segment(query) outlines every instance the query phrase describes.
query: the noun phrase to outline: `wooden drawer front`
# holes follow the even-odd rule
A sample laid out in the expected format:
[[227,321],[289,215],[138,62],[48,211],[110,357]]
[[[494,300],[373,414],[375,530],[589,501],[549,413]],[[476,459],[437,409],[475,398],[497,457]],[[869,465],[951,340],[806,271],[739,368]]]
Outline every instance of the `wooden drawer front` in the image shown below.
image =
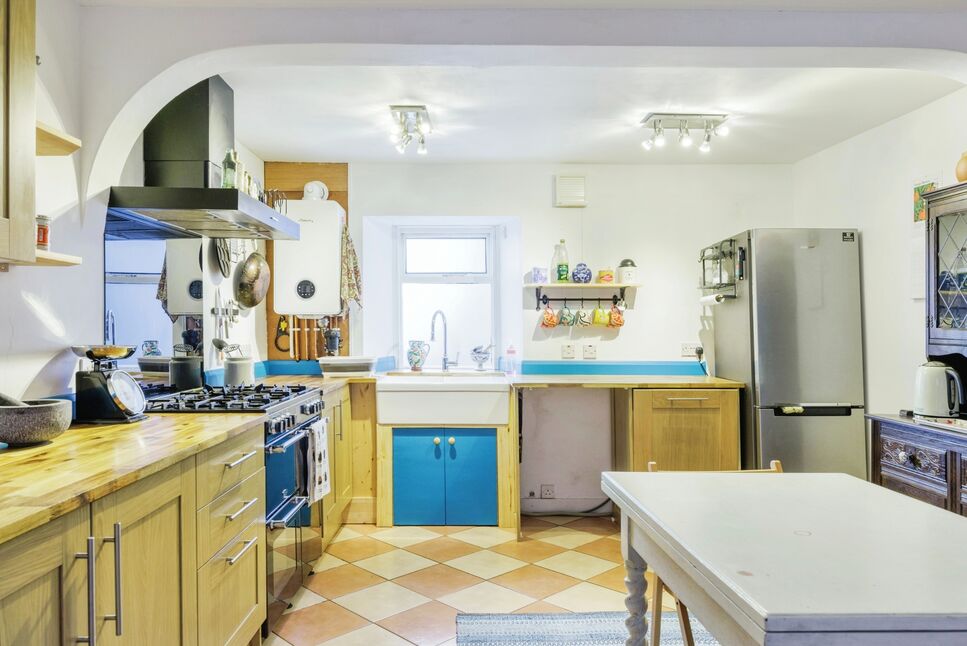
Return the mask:
[[260,470],[197,511],[198,551],[198,562],[204,563],[244,529],[257,520],[264,519],[265,509],[265,469]]
[[734,391],[710,390],[678,389],[674,390],[652,390],[652,409],[688,408],[721,408],[724,397],[734,396]]
[[205,645],[246,645],[260,627],[266,616],[266,589],[265,530],[264,523],[259,520],[250,525],[198,571],[198,643]]
[[200,507],[206,505],[223,493],[252,475],[264,466],[264,443],[262,426],[259,426],[238,436],[209,449],[197,456],[197,503]]
[[904,439],[884,435],[880,437],[881,457],[882,467],[896,469],[903,473],[908,473],[936,480],[945,484],[947,480],[946,452],[941,450],[917,444]]
[[947,492],[945,488],[925,482],[916,480],[894,470],[884,468],[881,473],[880,485],[892,490],[944,509],[948,508],[947,499]]

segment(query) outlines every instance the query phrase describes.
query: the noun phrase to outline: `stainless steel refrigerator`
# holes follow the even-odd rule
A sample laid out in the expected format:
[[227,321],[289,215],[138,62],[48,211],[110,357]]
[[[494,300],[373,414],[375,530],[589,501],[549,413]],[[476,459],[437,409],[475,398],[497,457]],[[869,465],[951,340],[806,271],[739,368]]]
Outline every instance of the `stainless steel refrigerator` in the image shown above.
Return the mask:
[[715,374],[748,384],[742,395],[742,423],[743,467],[760,468],[779,458],[787,472],[843,472],[867,479],[867,467],[859,242],[858,231],[849,229],[753,229],[722,242],[725,282],[706,292],[731,296],[713,307]]

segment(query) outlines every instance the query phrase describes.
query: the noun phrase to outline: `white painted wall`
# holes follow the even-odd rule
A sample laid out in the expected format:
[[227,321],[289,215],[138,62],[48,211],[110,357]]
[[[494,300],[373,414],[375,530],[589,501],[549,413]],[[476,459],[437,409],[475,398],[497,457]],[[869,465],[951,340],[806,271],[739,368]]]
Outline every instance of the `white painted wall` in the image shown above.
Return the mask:
[[[67,348],[72,344],[100,343],[102,339],[102,226],[92,226],[80,207],[80,161],[76,156],[37,158],[37,211],[52,217],[51,248],[56,251],[84,256],[84,265],[72,268],[11,267],[9,273],[0,276],[0,391],[17,397],[38,397],[69,392],[77,360]],[[42,64],[37,69],[37,111],[39,119],[74,134],[81,133],[80,90],[80,49],[79,8],[73,0],[37,0],[37,45]]]
[[850,226],[862,231],[862,260],[866,358],[867,404],[870,412],[895,413],[901,408],[912,408],[915,367],[924,361],[925,343],[924,331],[925,301],[912,298],[911,263],[919,269],[924,261],[922,226],[912,224],[912,187],[922,179],[936,179],[939,186],[956,183],[954,167],[967,146],[967,90],[961,90],[923,108],[850,139],[795,164],[792,169],[794,221],[797,226]]
[[[699,341],[698,250],[704,245],[752,226],[789,226],[792,216],[790,166],[780,165],[716,166],[676,166],[493,164],[430,164],[351,164],[350,171],[351,222],[389,216],[461,216],[471,218],[517,218],[520,223],[520,269],[505,315],[522,321],[524,359],[560,359],[560,344],[568,339],[598,343],[598,360],[680,360],[680,343]],[[623,257],[636,260],[642,285],[626,315],[626,325],[618,331],[605,328],[540,329],[533,293],[520,287],[531,267],[550,265],[554,245],[561,237],[567,240],[571,263],[585,262],[593,269],[616,266]],[[371,240],[369,228],[362,232],[362,258],[367,294],[362,316],[364,353],[387,353],[385,320],[392,320],[393,305],[384,281],[385,239]],[[584,209],[553,208],[552,182],[556,173],[587,175],[588,207]]]

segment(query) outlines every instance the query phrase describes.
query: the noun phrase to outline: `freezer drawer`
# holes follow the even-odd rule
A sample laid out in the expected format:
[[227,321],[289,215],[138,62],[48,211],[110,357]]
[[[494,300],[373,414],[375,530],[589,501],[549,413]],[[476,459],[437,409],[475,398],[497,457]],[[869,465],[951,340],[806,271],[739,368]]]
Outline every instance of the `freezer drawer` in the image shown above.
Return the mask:
[[756,426],[758,434],[758,457],[760,466],[774,459],[780,459],[785,472],[842,472],[867,480],[866,435],[866,425],[862,409],[851,409],[849,415],[784,415],[772,408],[758,408],[756,412]]

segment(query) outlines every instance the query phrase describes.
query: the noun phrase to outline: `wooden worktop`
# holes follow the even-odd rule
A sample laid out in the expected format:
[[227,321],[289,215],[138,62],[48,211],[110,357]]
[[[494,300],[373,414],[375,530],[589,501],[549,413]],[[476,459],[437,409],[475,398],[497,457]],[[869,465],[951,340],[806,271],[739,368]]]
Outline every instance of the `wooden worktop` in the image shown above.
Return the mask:
[[739,389],[744,387],[743,383],[715,377],[702,376],[596,375],[520,375],[508,378],[514,387],[522,388],[565,386],[599,388],[699,389]]
[[[67,432],[48,443],[34,447],[0,449],[0,544],[71,511],[244,432],[262,423],[265,415],[258,413],[153,413],[143,422],[109,425],[75,424]],[[298,383],[323,389],[323,395],[339,389],[348,383],[368,380],[297,376],[273,376],[262,380],[269,384]]]

